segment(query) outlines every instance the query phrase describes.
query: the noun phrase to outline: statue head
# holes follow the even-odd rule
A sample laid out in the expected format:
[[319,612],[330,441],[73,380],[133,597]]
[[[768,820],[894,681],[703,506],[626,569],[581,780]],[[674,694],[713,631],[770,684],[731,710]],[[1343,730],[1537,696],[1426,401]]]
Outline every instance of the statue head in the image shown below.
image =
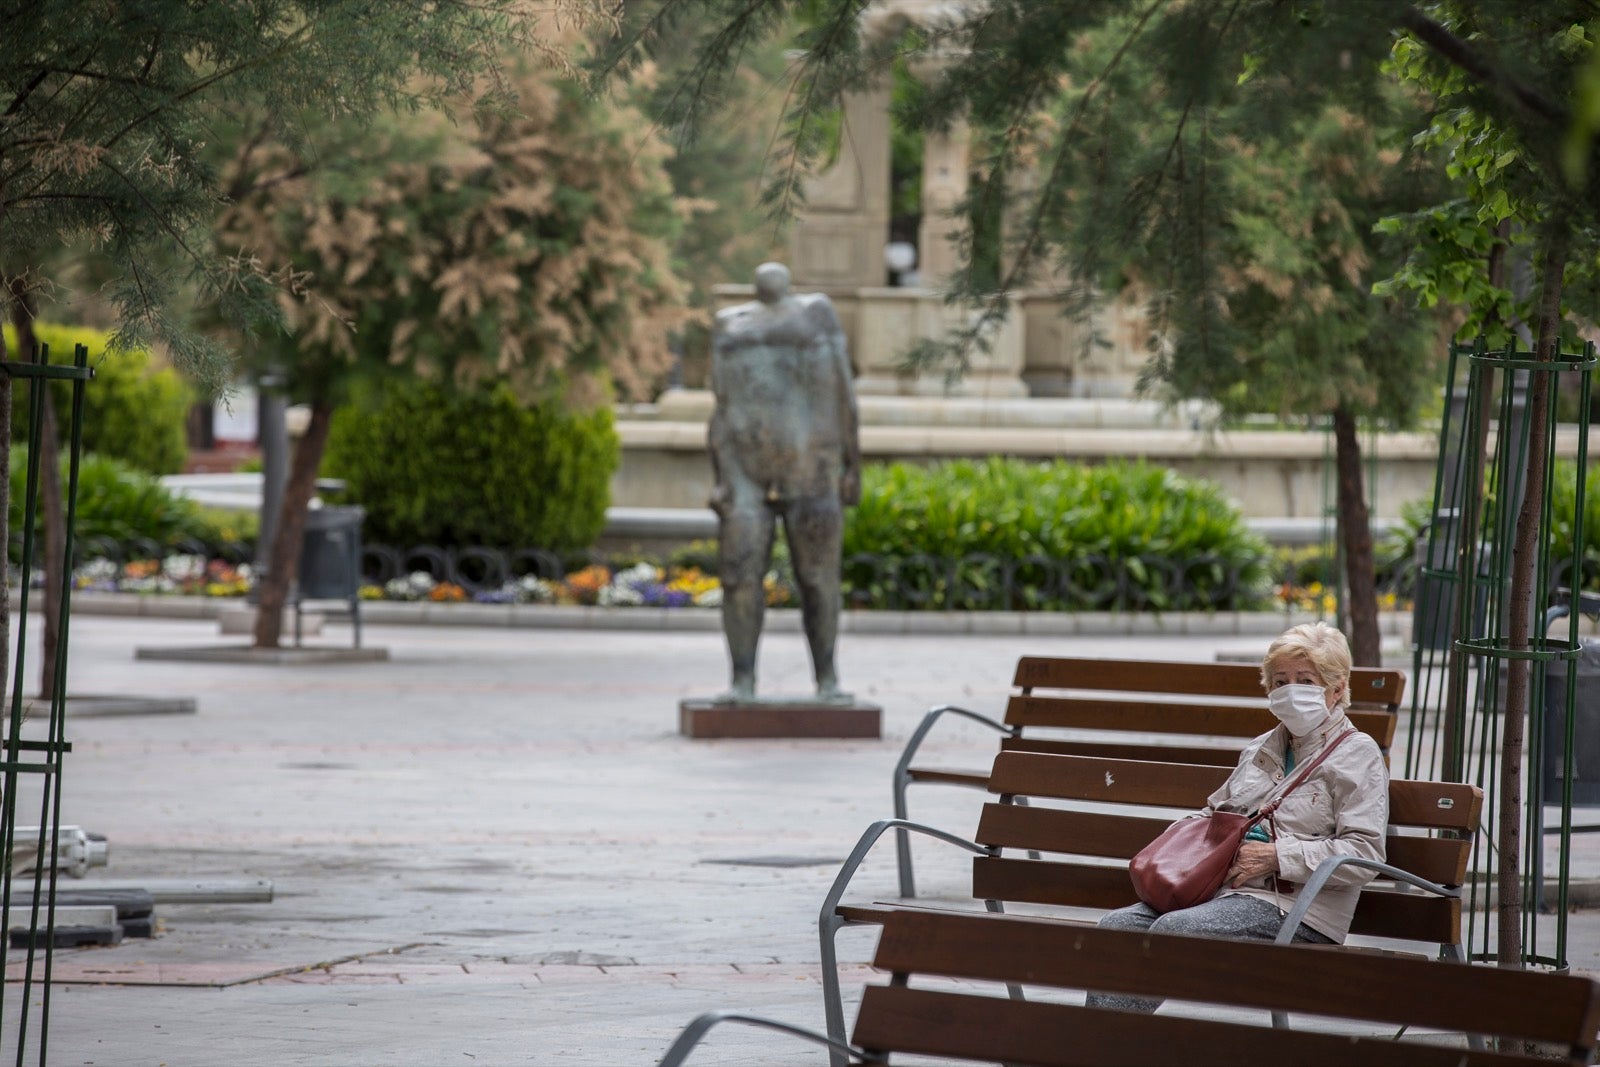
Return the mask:
[[754,278],[756,295],[763,303],[772,304],[777,302],[788,294],[790,286],[791,276],[787,267],[778,262],[766,262],[756,268]]

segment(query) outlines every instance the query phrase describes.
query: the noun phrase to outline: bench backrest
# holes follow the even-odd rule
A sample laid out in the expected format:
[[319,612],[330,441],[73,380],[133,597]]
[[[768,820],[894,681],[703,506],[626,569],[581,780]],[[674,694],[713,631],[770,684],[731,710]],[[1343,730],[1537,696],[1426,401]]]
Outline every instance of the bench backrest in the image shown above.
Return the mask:
[[[853,1043],[868,1050],[1053,1067],[1091,1067],[1145,1062],[1298,1064],[1523,1065],[1549,1064],[1550,1059],[1391,1039],[1390,1032],[1403,1025],[1555,1044],[1568,1050],[1571,1064],[1586,1064],[1600,1020],[1600,985],[1587,978],[1290,946],[1101,930],[1029,919],[908,909],[886,916],[873,965],[894,975],[894,985],[868,985],[858,1014]],[[924,987],[925,976],[1163,997],[1263,1010],[1259,1025],[1161,1013],[1148,1016],[1031,998],[1025,1002],[948,986]],[[1371,1036],[1270,1028],[1265,1011],[1282,1011],[1347,1021]]]
[[[1233,766],[1243,742],[1275,726],[1260,683],[1260,667],[1254,664],[1175,662],[1022,656],[1012,679],[1017,690],[1008,701],[1005,718],[1019,733],[1001,744],[1007,750],[1096,755],[1130,759],[1147,758]],[[1350,719],[1387,753],[1392,742],[1405,683],[1402,671],[1359,667],[1352,671]],[[1161,741],[1138,738],[1091,739],[1075,736],[1083,731],[1160,735]],[[1197,736],[1211,739],[1202,743],[1174,744],[1172,739]]]
[[[972,894],[980,899],[1111,909],[1136,901],[1125,863],[1173,821],[1173,812],[1148,809],[1197,810],[1230,773],[1228,767],[1023,752],[1001,752],[990,770],[989,790],[1001,798],[984,805],[975,842],[998,849],[1044,851],[1062,857],[1037,860],[999,854],[974,858]],[[1462,884],[1483,801],[1482,790],[1468,784],[1393,779],[1390,783],[1390,831],[1386,843],[1387,863],[1451,888]],[[1460,899],[1395,891],[1393,884],[1379,879],[1363,891],[1352,924],[1353,934],[1458,945],[1461,935]]]

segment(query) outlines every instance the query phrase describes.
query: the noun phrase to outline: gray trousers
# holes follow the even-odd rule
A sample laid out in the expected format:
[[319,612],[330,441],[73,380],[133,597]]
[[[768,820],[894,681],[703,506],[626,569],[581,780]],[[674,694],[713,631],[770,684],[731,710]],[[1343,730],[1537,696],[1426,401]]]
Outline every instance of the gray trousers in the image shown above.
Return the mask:
[[[1270,901],[1241,893],[1228,893],[1193,907],[1161,914],[1142,902],[1108,913],[1096,924],[1102,928],[1241,940],[1275,940],[1285,915]],[[1162,1004],[1161,999],[1088,992],[1086,1006],[1150,1014]],[[1292,939],[1296,942],[1332,944],[1333,940],[1302,923]]]

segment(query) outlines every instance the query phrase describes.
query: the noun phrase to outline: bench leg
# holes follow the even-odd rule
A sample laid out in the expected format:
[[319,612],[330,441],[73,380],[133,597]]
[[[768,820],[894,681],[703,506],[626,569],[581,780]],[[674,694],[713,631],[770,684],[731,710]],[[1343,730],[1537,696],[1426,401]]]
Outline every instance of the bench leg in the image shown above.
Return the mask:
[[[837,962],[836,937],[838,932],[846,923],[835,915],[823,918],[819,925],[821,962],[826,1034],[830,1041],[843,1045],[846,1041],[841,989]],[[848,1067],[848,1058],[835,1047],[829,1046],[830,1067]]]
[[[1014,796],[1008,801],[1016,806],[1025,807],[1029,806],[1027,796]],[[1030,849],[1027,853],[1028,858],[1032,860],[1038,860],[1042,858],[1041,851]]]
[[[908,831],[899,827],[895,831],[895,844],[900,898],[914,898],[916,893],[910,848],[910,839]],[[893,818],[907,820],[906,790],[910,777],[902,772],[897,772],[894,779],[893,798]]]

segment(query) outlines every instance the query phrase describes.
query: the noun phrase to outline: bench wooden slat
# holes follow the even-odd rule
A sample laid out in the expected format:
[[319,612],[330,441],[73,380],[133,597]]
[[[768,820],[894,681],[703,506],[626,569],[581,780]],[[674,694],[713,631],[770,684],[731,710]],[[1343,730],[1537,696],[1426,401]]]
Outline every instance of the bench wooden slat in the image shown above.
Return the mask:
[[1352,934],[1447,944],[1460,943],[1461,901],[1457,898],[1447,898],[1418,893],[1391,892],[1378,888],[1367,888],[1360,894],[1350,928]]
[[1468,1032],[1492,1033],[1522,1039],[1591,1046],[1600,1021],[1600,985],[1582,977],[1399,958],[1385,959],[1380,967],[1363,955],[1265,943],[1152,935],[1035,922],[1015,917],[906,911],[888,917],[873,964],[888,971],[1001,981],[1156,996]]
[[1391,780],[1390,805],[1390,821],[1396,824],[1434,829],[1458,830],[1470,833],[1477,829],[1481,815],[1483,799],[1482,791],[1469,784],[1437,782],[1418,780]]
[[1261,696],[1260,669],[1252,665],[1194,662],[1170,662],[1156,663],[1152,661],[1023,656],[1018,661],[1012,684],[1020,688],[1063,688],[1152,693],[1179,693],[1225,697]]
[[1489,1054],[1382,1038],[1310,1033],[1191,1018],[1092,1010],[1074,1005],[1005,1000],[999,997],[875,985],[866,987],[853,1039],[858,1047],[919,1055],[1048,1067],[1148,1067],[1153,1063],[1180,1063],[1188,1067],[1238,1067],[1242,1064],[1293,1064],[1297,1067],[1526,1067],[1549,1067],[1551,1060],[1520,1055]]
[[996,757],[990,773],[989,791],[998,794],[1015,794],[1071,800],[1139,804],[1196,810],[1227,780],[1232,767],[1062,756],[1020,752],[1002,752]]
[[[1128,860],[1171,823],[1167,818],[990,803],[983,808],[975,840],[982,844],[1004,848]],[[1386,839],[1386,862],[1425,879],[1448,886],[1462,883],[1468,859],[1469,841],[1393,834]]]
[[981,788],[987,788],[989,777],[986,772],[943,768],[908,768],[908,775],[911,781],[922,782],[935,782]]
[[1016,737],[1003,739],[1000,750],[1069,755],[1097,756],[1115,759],[1135,759],[1162,762],[1180,762],[1232,767],[1237,763],[1240,748],[1143,744],[1132,742],[1097,742]]
[[974,857],[972,864],[972,895],[978,899],[1111,910],[1136,903],[1137,899],[1125,867],[1084,865],[1051,861],[1001,857]]
[[995,803],[988,803],[983,809],[975,839],[978,843],[1002,847],[1124,859],[1129,859],[1169,825],[1172,820],[1161,817],[1145,817]]
[[[1278,723],[1261,701],[1249,706],[1063,696],[1015,695],[1008,700],[1005,721],[1013,726],[1040,728],[1097,730],[1185,736],[1198,735],[1245,739],[1253,738],[1273,728]],[[1388,712],[1352,709],[1347,713],[1351,723],[1386,749],[1391,745],[1398,717]]]
[[[1227,664],[1173,661],[1123,660],[1025,656],[1019,659],[1012,685],[1025,689],[1077,689],[1137,693],[1174,693],[1203,696],[1260,698],[1262,689],[1258,664]],[[1352,704],[1368,704],[1395,710],[1403,699],[1405,676],[1400,670],[1356,667],[1351,673],[1350,690]]]
[[1066,696],[1014,695],[1008,701],[1004,721],[1014,726],[1137,732],[1141,733],[1206,735],[1222,737],[1252,738],[1271,728],[1276,722],[1261,700],[1252,706]]
[[1425,879],[1447,886],[1459,886],[1464,879],[1470,851],[1470,842],[1458,839],[1430,838],[1390,834],[1386,839],[1386,862]]

